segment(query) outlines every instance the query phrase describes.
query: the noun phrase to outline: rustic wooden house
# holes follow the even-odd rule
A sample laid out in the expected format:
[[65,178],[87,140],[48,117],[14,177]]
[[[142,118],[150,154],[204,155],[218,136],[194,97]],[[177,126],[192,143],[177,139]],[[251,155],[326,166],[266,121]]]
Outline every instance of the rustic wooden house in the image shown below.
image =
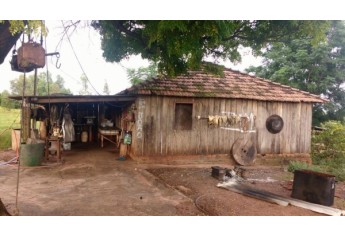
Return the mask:
[[[25,104],[37,104],[46,109],[43,113],[31,111],[23,124],[24,134],[30,134],[30,117],[35,119],[48,121],[48,128],[51,132],[53,108],[60,113],[56,119],[63,117],[62,112],[69,109],[73,121],[76,135],[72,142],[83,142],[82,134],[88,133],[87,143],[89,147],[103,147],[103,141],[113,142],[118,148],[122,138],[125,143],[129,143],[127,152],[134,160],[163,162],[177,160],[218,160],[224,158],[235,160],[242,165],[251,164],[257,159],[275,157],[303,157],[308,158],[311,150],[311,128],[313,103],[321,103],[326,101],[318,96],[284,85],[229,69],[224,69],[224,76],[219,76],[201,71],[191,71],[187,74],[171,78],[154,78],[127,89],[115,95],[105,96],[77,96],[71,95],[25,96]],[[126,129],[131,136],[131,140],[125,139]],[[109,122],[114,126],[106,127],[105,121]],[[89,145],[90,142],[95,143],[100,141],[100,145]],[[21,100],[22,96],[14,96],[13,99]]]
[[322,103],[326,101],[318,96],[264,79],[225,68],[223,77],[200,71],[191,71],[187,74],[173,78],[158,78],[146,81],[121,92],[120,94],[136,96],[135,106],[132,110],[135,115],[135,121],[131,127],[133,137],[129,154],[135,159],[155,158],[155,160],[167,158],[207,157],[211,158],[228,157],[231,153],[245,164],[251,162],[255,156],[275,156],[308,157],[311,150],[311,135],[312,109],[313,103]]

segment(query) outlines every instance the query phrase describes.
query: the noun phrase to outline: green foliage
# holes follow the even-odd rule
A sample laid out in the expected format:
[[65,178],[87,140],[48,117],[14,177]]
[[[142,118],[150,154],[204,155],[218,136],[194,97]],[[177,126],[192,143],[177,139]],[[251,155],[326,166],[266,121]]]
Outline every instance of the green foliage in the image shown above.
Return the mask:
[[20,103],[18,101],[12,100],[8,98],[10,94],[7,90],[4,90],[1,94],[1,99],[0,106],[4,108],[11,109],[18,108],[20,107]]
[[0,150],[4,150],[10,148],[11,146],[11,133],[12,128],[20,128],[20,110],[18,109],[11,109],[0,107]]
[[151,64],[147,67],[141,67],[137,69],[129,68],[127,70],[127,77],[129,81],[130,81],[132,85],[135,85],[145,80],[150,79],[156,77],[158,73],[157,68],[157,64],[155,63],[149,63]]
[[[48,95],[48,84],[49,82],[49,94],[60,93],[68,94],[72,94],[70,90],[64,87],[64,80],[59,74],[56,78],[56,81],[53,81],[50,73],[48,76],[48,83],[46,78],[46,73],[43,72],[37,75],[37,95],[41,96],[44,95]],[[10,82],[11,95],[14,95],[21,96],[23,92],[23,85],[24,77],[25,76],[21,75],[19,77],[10,81]],[[29,75],[25,80],[25,95],[34,95],[34,75]]]
[[82,86],[81,90],[79,90],[79,95],[91,95],[91,93],[88,89],[88,80],[85,74],[82,74],[80,78],[81,82],[81,86]]
[[306,91],[319,95],[321,94],[330,100],[330,103],[315,105],[313,111],[313,124],[318,125],[323,122],[330,119],[339,120],[343,119],[345,112],[345,91],[341,86],[345,81],[345,26],[343,21],[333,21],[331,26],[327,32],[327,41],[316,44],[314,39],[308,38],[300,38],[284,42],[274,43],[268,47],[266,51],[261,55],[264,57],[264,65],[257,67],[250,67],[246,72],[255,72],[256,75],[262,77]]
[[[48,30],[42,20],[9,20],[10,26],[9,31],[10,29],[11,34],[13,35],[17,33],[23,32],[27,34],[32,34],[36,36],[38,36],[42,33],[45,37],[48,33]],[[4,23],[5,22],[4,20],[0,20],[0,24]]]
[[323,171],[321,167],[314,165],[309,164],[305,162],[297,161],[293,161],[289,162],[289,163],[287,171],[288,169],[288,171],[293,173],[296,170],[309,170],[314,171],[321,172]]
[[337,121],[329,121],[322,124],[323,131],[320,132],[313,135],[312,140],[312,164],[304,163],[306,162],[293,161],[289,163],[288,167],[288,171],[293,172],[296,170],[304,169],[309,170],[330,174],[335,176],[338,181],[345,181],[345,126]]
[[345,181],[345,126],[337,121],[329,121],[322,124],[322,128],[326,129],[318,134],[312,136],[312,156],[313,164],[321,166],[327,172],[336,176],[338,180]]
[[325,39],[325,31],[329,26],[329,22],[325,21],[270,21],[248,20],[224,20],[216,21],[212,20],[160,21],[126,20],[119,20],[117,21],[93,21],[91,25],[100,32],[102,43],[103,55],[107,61],[113,62],[117,62],[132,55],[137,55],[141,54],[142,58],[150,60],[158,63],[158,71],[163,74],[174,76],[186,72],[187,69],[199,69],[204,57],[213,57],[215,60],[220,59],[228,59],[233,62],[238,62],[242,60],[238,50],[240,46],[251,47],[256,54],[260,54],[260,50],[269,43],[274,42],[280,42],[297,38],[309,38],[314,42],[318,42]]
[[324,163],[330,160],[340,159],[345,158],[345,126],[340,123],[341,122],[335,121],[329,121],[322,124],[322,128],[326,129],[317,135],[313,135],[312,140],[312,151],[313,161],[317,164]]

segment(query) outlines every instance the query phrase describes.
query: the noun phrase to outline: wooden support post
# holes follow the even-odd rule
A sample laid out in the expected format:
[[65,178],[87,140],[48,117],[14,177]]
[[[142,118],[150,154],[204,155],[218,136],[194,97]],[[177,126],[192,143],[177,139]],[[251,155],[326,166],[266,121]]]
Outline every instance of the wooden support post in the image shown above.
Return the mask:
[[23,121],[22,122],[22,128],[21,143],[25,143],[30,136],[30,126],[31,128],[30,121],[31,113],[30,104],[28,103],[26,97],[23,101],[22,112],[22,117]]

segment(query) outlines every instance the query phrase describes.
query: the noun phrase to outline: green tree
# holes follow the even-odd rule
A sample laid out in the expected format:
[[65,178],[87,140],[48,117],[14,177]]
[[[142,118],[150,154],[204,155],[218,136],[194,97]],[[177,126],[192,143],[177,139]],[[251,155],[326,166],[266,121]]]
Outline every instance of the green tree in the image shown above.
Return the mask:
[[341,181],[345,181],[345,126],[338,121],[328,121],[320,125],[325,129],[317,135],[313,135],[312,140],[312,158],[313,164],[319,165],[324,171],[329,173],[335,175],[337,180]]
[[132,68],[128,68],[127,71],[127,77],[133,86],[143,81],[157,76],[158,72],[157,65],[156,63],[149,63],[151,64],[147,67],[141,67],[137,69]]
[[314,125],[318,125],[326,120],[343,120],[345,113],[345,92],[341,85],[345,82],[345,26],[343,21],[334,21],[327,32],[327,41],[315,45],[311,39],[296,39],[283,43],[274,43],[263,53],[264,61],[262,66],[248,68],[246,72],[253,72],[258,76],[262,77],[306,91],[316,94],[324,96],[330,100],[330,103],[315,105],[313,111],[313,121]]
[[12,100],[8,98],[10,95],[10,93],[6,90],[4,90],[1,94],[0,99],[1,103],[0,104],[1,107],[4,107],[10,109],[19,108],[20,106],[19,102],[17,101]]
[[251,47],[255,53],[260,53],[260,49],[272,42],[284,41],[296,38],[310,38],[315,43],[325,39],[325,32],[329,26],[329,22],[325,21],[263,21],[255,20],[201,21],[192,20],[184,21],[153,21],[131,20],[119,20],[117,21],[94,21],[90,24],[100,33],[102,42],[103,55],[107,61],[113,62],[117,62],[132,55],[137,55],[141,54],[142,58],[150,60],[158,63],[158,69],[160,73],[171,75],[176,75],[184,72],[189,68],[199,68],[202,62],[205,57],[213,57],[216,59],[230,59],[230,61],[237,62],[242,59],[238,50],[240,46]]
[[109,95],[110,93],[109,86],[107,82],[107,80],[105,80],[103,91],[103,92],[105,95]]
[[[46,73],[42,72],[37,75],[37,95],[41,96],[44,95],[60,93],[68,94],[72,94],[70,90],[64,87],[64,80],[62,77],[58,75],[56,81],[53,81],[52,78],[51,74],[48,75],[48,80],[47,82],[47,78]],[[10,83],[11,95],[15,95],[20,96],[23,94],[23,87],[24,75],[21,74],[18,78],[11,80]],[[31,75],[26,77],[25,82],[26,86],[25,87],[25,95],[33,95],[34,85],[34,75]],[[48,84],[49,82],[49,94],[48,91]]]
[[57,75],[56,78],[55,82],[54,80],[50,87],[50,94],[72,94],[72,91],[71,93],[70,89],[65,88],[64,83],[65,85],[65,81],[63,77],[59,75]]
[[[38,36],[41,32],[45,35],[47,35],[48,31],[48,30],[42,20],[9,20],[10,27],[9,28],[10,32],[14,35],[14,34],[23,32],[26,33],[34,34]],[[7,21],[3,20],[0,20],[0,24],[3,24]]]
[[81,86],[82,86],[81,90],[79,90],[79,95],[91,95],[91,94],[88,90],[88,81],[87,77],[83,74],[83,76],[82,74],[80,78],[81,82]]

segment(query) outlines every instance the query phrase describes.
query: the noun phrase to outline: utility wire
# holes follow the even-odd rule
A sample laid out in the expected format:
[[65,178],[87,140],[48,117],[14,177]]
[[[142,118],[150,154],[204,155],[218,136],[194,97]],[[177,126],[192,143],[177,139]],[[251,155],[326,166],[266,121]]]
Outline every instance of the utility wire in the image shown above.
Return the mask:
[[15,119],[9,127],[3,130],[0,134],[1,137],[7,130],[13,129],[12,128],[13,126],[19,117],[20,115],[20,113],[18,113],[17,117]]
[[69,37],[64,24],[62,20],[61,22],[62,24],[66,33],[66,35],[72,50],[75,57],[80,67],[83,72],[83,73],[85,76],[85,77],[91,86],[98,95],[101,95],[95,88],[92,84],[88,78],[88,76],[87,76],[85,71],[77,55],[76,54],[76,53],[70,40],[70,37]]
[[65,71],[60,68],[59,71],[60,71],[67,76],[77,82],[80,83],[80,80],[79,80],[75,78],[71,75],[69,74]]

